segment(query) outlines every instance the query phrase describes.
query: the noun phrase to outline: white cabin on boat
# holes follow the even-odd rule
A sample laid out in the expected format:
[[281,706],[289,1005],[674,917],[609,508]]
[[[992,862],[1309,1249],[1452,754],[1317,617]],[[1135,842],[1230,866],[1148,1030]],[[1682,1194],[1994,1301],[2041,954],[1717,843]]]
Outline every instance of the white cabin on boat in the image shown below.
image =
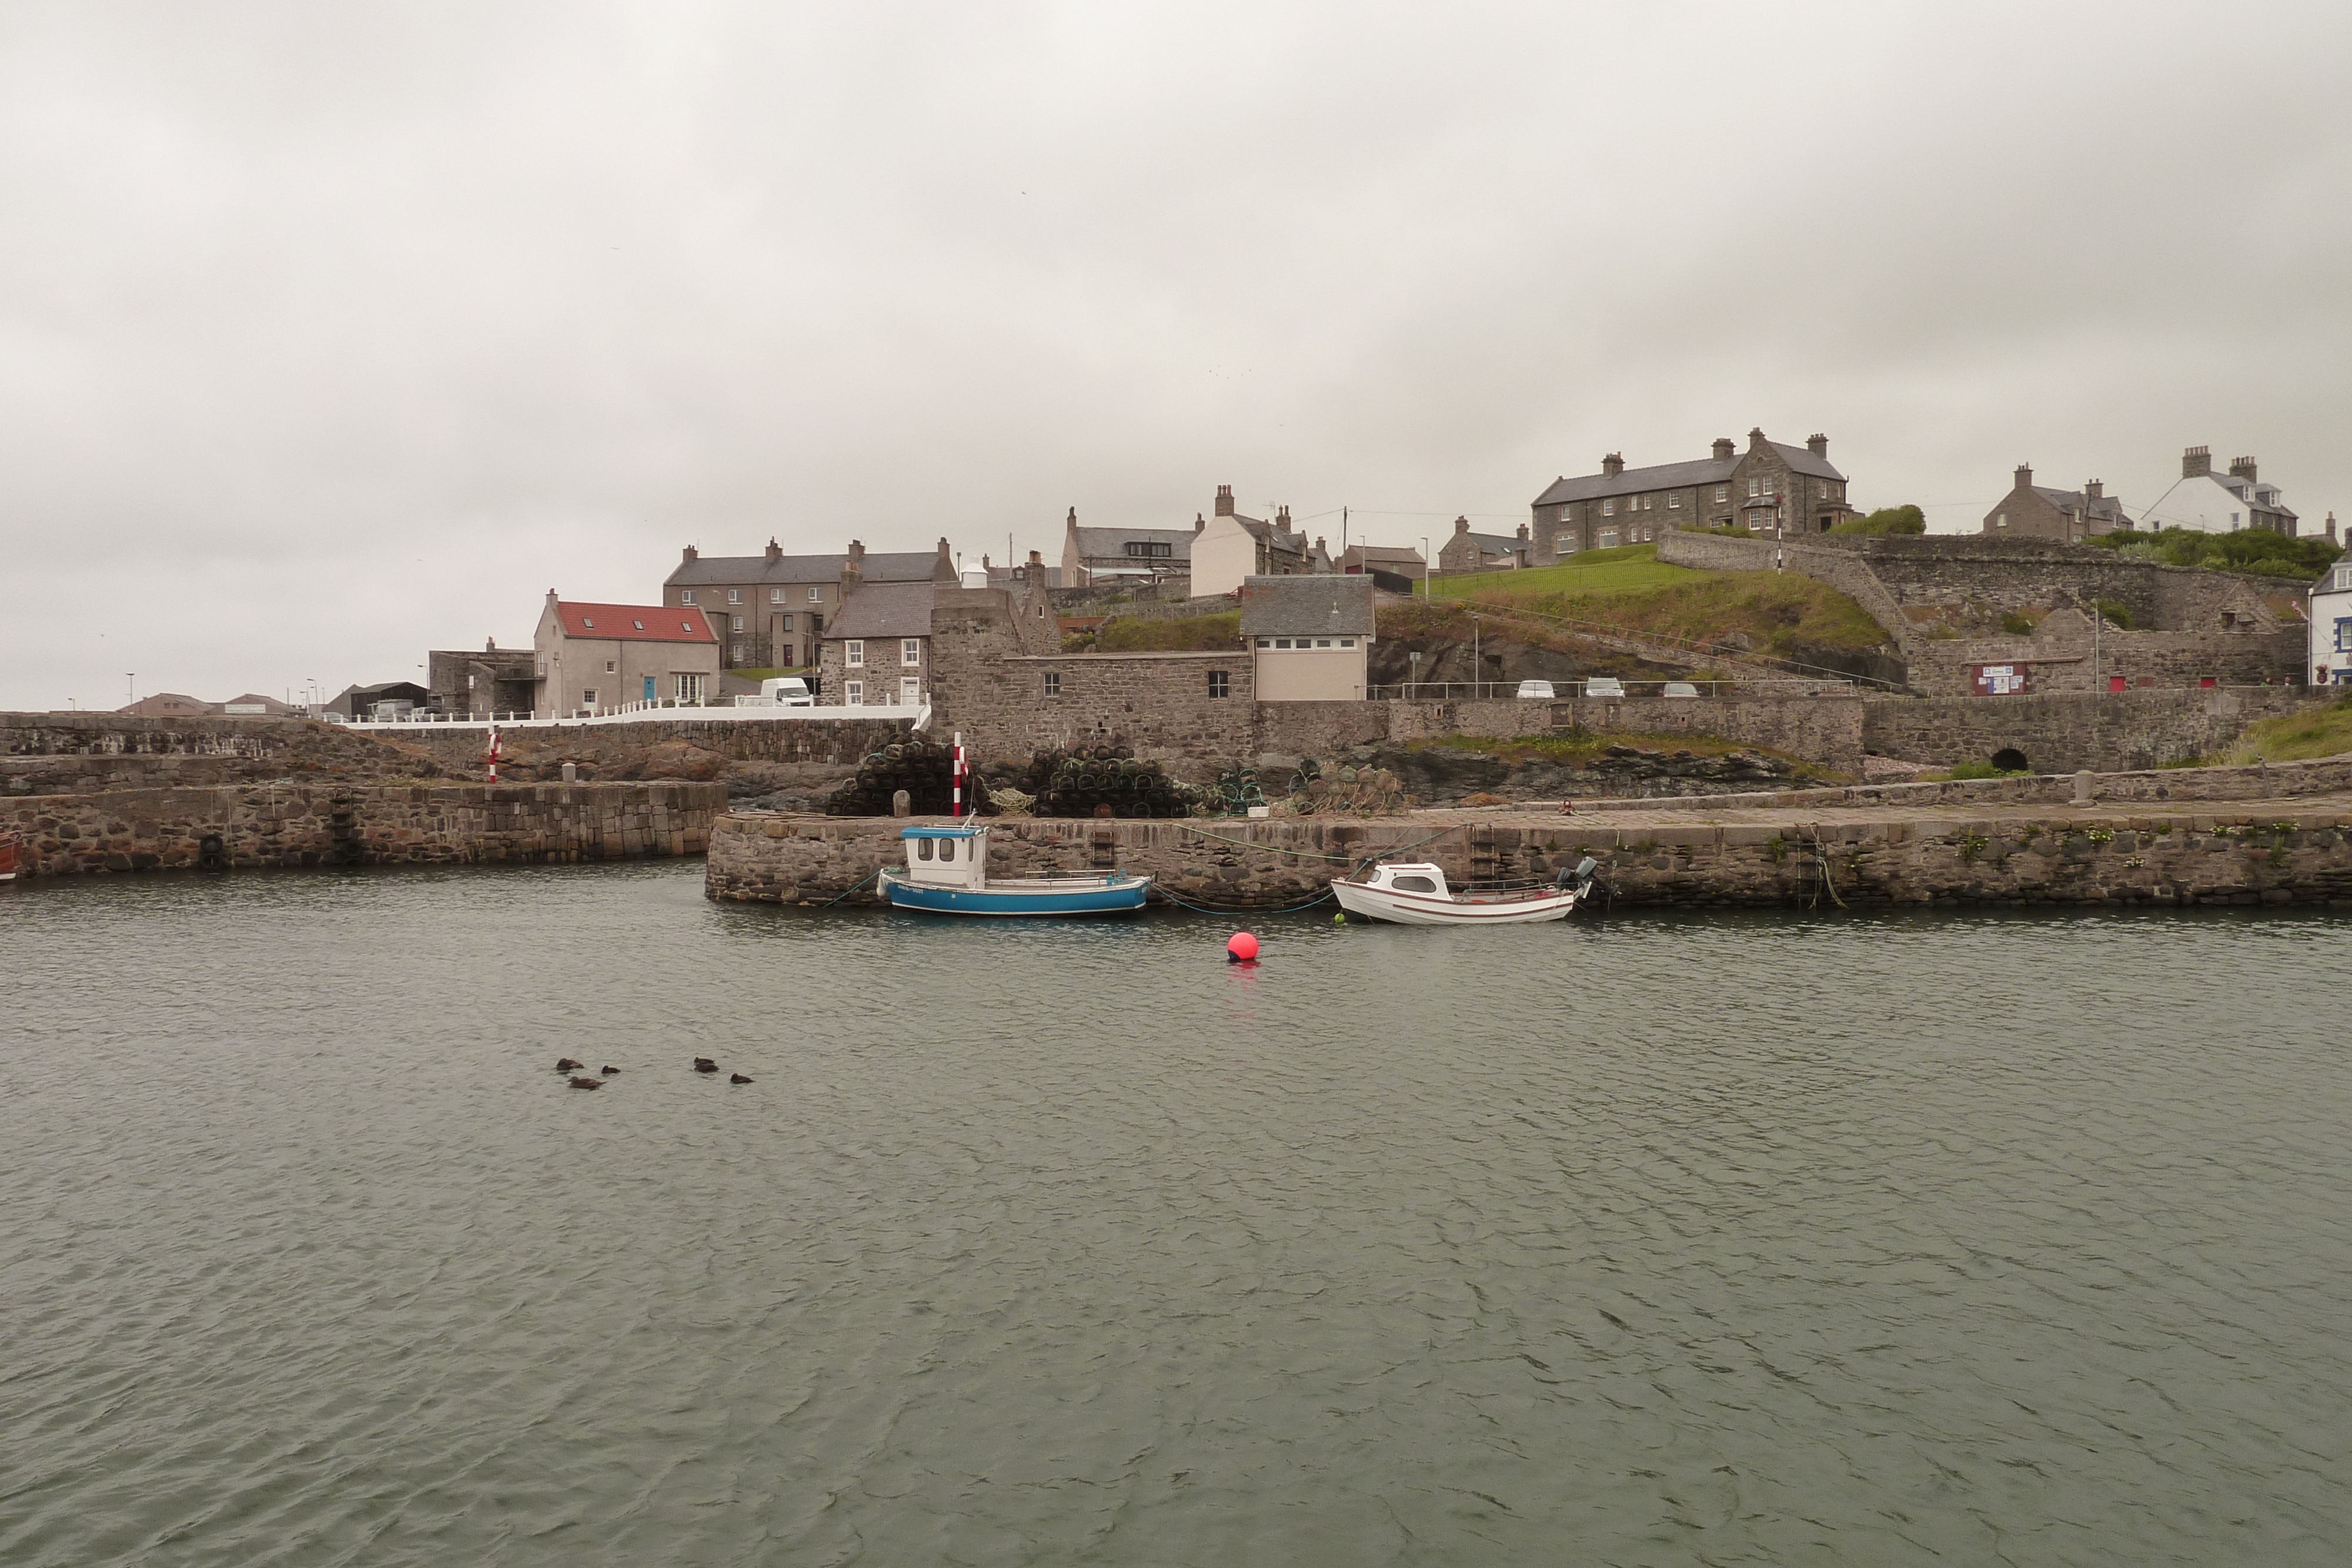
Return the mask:
[[981,890],[986,882],[987,827],[908,827],[902,831],[908,881],[919,886]]

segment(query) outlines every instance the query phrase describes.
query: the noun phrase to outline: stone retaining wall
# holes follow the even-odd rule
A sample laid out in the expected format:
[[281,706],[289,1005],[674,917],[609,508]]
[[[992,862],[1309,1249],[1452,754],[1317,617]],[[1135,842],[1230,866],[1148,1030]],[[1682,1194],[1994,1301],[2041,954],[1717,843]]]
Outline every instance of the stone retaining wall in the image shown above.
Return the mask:
[[[992,831],[992,874],[1111,867],[1153,874],[1160,888],[1188,904],[1237,913],[1297,907],[1360,857],[1398,856],[1437,862],[1454,882],[1544,877],[1589,852],[1602,862],[1613,903],[1634,906],[1753,906],[1980,902],[2014,903],[2277,904],[2323,902],[2352,908],[2352,806],[2339,800],[2320,807],[2273,807],[2258,815],[2179,810],[2007,816],[1979,821],[1794,819],[1782,824],[1613,826],[1607,819],[1535,823],[1433,822],[1428,821],[1003,821]],[[706,892],[711,899],[808,904],[879,902],[868,880],[884,864],[903,863],[897,823],[743,813],[719,819],[707,862]]]
[[2013,749],[2037,772],[2116,771],[2149,768],[2224,749],[2255,719],[2289,714],[2319,699],[2307,687],[2241,686],[1936,698],[1878,697],[1866,701],[1862,738],[1867,751],[1903,760],[1945,765],[1969,760],[1990,760],[1998,750]]
[[218,785],[247,780],[327,774],[355,779],[431,778],[443,774],[444,767],[422,748],[314,721],[278,716],[163,718],[105,713],[0,713],[0,795],[82,794],[129,789]]
[[[596,725],[560,724],[502,732],[506,745],[584,757],[648,752],[666,744],[683,743],[739,761],[812,763],[854,767],[866,754],[904,737],[912,722],[905,719],[737,719],[722,716],[726,709],[713,709],[711,717]],[[400,732],[400,737],[447,763],[473,767],[481,765],[486,738],[485,730],[420,725]]]
[[219,868],[353,864],[567,861],[700,853],[727,800],[723,784],[617,783],[572,785],[265,785],[141,790],[0,800],[0,831],[19,836],[26,874],[50,875],[207,868],[207,840],[215,840]]

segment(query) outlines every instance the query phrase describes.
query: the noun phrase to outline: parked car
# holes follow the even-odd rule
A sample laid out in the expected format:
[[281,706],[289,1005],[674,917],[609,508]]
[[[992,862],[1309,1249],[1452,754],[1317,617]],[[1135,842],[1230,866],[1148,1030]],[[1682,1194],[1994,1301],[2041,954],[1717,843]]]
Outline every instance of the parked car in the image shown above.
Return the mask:
[[1552,700],[1555,695],[1552,683],[1543,680],[1528,679],[1518,683],[1517,696],[1522,699]]
[[1684,682],[1669,682],[1664,685],[1662,695],[1667,697],[1696,697],[1700,695],[1695,684]]
[[781,706],[813,706],[815,701],[806,682],[799,677],[779,677],[761,680],[761,696]]
[[1626,695],[1620,680],[1614,677],[1591,677],[1585,682],[1585,695],[1589,697],[1623,698]]

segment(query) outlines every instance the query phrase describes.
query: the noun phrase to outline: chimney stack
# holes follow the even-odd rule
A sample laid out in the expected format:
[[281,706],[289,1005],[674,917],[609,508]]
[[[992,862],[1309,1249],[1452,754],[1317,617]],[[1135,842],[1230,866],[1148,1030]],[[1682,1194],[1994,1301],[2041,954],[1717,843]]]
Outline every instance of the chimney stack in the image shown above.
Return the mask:
[[1077,525],[1077,521],[1075,506],[1072,506],[1068,510],[1065,525],[1069,528],[1074,530]]
[[1235,516],[1235,507],[1232,486],[1222,484],[1217,486],[1214,507],[1214,514],[1220,517]]
[[1750,451],[1761,450],[1767,440],[1759,426],[1751,428],[1749,434]]
[[1735,443],[1729,438],[1717,438],[1713,444],[1713,458],[1717,461],[1729,461],[1735,455]]
[[1041,568],[1043,564],[1040,551],[1034,549],[1029,552],[1028,559],[1028,566],[1034,570]]
[[1517,539],[1523,544],[1529,542],[1530,535],[1530,525],[1523,522],[1517,527]]
[[2103,481],[2093,479],[2085,483],[2084,493],[2087,500],[2095,502],[2104,498]]
[[683,549],[681,560],[685,563],[691,563],[698,559],[698,551],[696,547],[689,545]]
[[1614,477],[1622,475],[1624,465],[1622,453],[1612,453],[1603,456],[1601,464],[1602,474],[1606,476]]
[[2229,471],[2231,476],[2245,479],[2250,485],[2257,482],[2257,471],[2256,459],[2249,455],[2232,459]]
[[1466,516],[1458,516],[1454,525],[1454,529],[1456,535],[1464,535],[1469,531],[1469,525]]
[[2182,477],[2186,478],[2210,475],[2211,471],[2210,446],[2200,445],[2185,449],[2182,463]]
[[764,552],[766,563],[772,565],[780,561],[782,553],[776,538],[772,536]]
[[2020,464],[2014,471],[2014,483],[2016,490],[2022,491],[2032,487],[2033,472],[2030,464]]
[[2336,542],[2337,537],[2336,532],[2336,522],[2332,510],[2326,516],[2325,527],[2326,536],[2330,542]]
[[1202,515],[1196,511],[1195,527],[1196,535],[1202,532],[1205,529],[1205,521]]
[[1827,439],[1825,434],[1816,433],[1808,437],[1807,445],[1814,456],[1826,458]]

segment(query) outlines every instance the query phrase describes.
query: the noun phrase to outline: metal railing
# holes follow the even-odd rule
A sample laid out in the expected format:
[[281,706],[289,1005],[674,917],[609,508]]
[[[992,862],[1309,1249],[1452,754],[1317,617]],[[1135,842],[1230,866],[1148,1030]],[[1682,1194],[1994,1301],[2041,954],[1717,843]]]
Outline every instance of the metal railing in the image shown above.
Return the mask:
[[1550,690],[1522,695],[1519,682],[1447,683],[1412,682],[1370,686],[1367,694],[1371,700],[1610,700],[1633,697],[1681,698],[1750,695],[1831,695],[1851,694],[1856,684],[1851,679],[1791,677],[1719,681],[1620,680],[1598,686],[1592,681],[1557,681],[1547,683]]

